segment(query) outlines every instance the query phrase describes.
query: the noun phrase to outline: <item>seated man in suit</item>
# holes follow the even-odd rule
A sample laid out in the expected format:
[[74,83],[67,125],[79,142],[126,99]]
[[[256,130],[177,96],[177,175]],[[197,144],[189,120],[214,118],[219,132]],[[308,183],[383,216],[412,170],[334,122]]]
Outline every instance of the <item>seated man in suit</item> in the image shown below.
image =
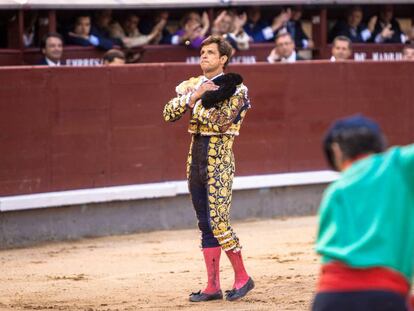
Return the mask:
[[267,59],[269,63],[282,62],[292,63],[303,59],[296,53],[295,48],[295,44],[292,37],[289,33],[285,32],[278,35],[275,40],[276,47],[273,49]]
[[63,40],[61,35],[57,33],[47,33],[41,43],[41,51],[44,56],[38,65],[59,66],[65,63],[61,60],[63,52]]

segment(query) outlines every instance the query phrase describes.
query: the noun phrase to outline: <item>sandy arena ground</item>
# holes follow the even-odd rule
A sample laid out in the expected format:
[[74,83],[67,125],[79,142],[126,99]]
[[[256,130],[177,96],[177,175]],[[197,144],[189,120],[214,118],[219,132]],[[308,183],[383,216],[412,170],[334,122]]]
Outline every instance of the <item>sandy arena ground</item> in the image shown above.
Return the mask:
[[[0,310],[83,310],[88,311],[171,310],[308,310],[314,292],[319,260],[314,253],[313,247],[316,231],[316,217],[311,217],[235,223],[234,227],[244,247],[243,252],[247,269],[256,283],[256,288],[247,296],[238,302],[217,301],[197,304],[188,302],[188,294],[203,288],[206,277],[201,253],[199,247],[198,232],[194,230],[161,231],[122,236],[88,239],[73,242],[55,243],[29,248],[0,251]],[[222,253],[221,274],[222,290],[231,288],[233,280],[233,273],[227,257]]]

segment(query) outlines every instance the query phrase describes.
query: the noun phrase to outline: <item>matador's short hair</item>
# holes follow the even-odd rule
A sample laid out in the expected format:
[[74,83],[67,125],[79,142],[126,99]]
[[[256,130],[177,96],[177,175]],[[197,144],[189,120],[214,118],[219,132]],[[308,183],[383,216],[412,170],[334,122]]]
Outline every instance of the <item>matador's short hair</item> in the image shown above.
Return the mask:
[[230,59],[232,55],[233,51],[231,45],[222,37],[213,35],[208,37],[202,42],[201,47],[215,43],[218,47],[218,49],[220,56],[227,56],[227,60],[223,67],[225,68],[229,62]]

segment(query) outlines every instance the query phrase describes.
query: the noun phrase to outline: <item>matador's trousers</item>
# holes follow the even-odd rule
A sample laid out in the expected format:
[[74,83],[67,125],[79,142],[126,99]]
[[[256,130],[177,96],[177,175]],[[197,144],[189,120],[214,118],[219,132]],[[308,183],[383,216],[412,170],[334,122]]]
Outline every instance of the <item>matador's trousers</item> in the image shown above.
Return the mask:
[[233,135],[207,136],[198,135],[193,134],[187,164],[187,175],[191,197],[198,221],[198,226],[201,232],[201,247],[205,248],[221,246],[224,251],[240,249],[239,241],[230,224],[229,218],[232,196],[232,184],[235,170],[234,159],[232,148],[234,137]]

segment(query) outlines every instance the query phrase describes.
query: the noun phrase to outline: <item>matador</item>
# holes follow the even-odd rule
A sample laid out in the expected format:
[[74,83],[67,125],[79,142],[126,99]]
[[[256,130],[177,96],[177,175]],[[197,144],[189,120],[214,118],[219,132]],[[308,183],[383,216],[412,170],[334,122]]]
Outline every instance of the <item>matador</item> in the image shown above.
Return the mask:
[[166,105],[163,112],[164,119],[169,122],[173,122],[179,119],[187,112],[191,114],[188,130],[191,134],[191,143],[187,161],[187,178],[192,201],[196,214],[201,235],[201,245],[207,270],[208,280],[206,288],[190,295],[190,301],[196,302],[223,299],[219,276],[219,265],[221,250],[225,251],[232,265],[235,275],[235,280],[231,290],[226,291],[226,300],[233,301],[245,296],[254,286],[253,280],[247,273],[242,259],[240,242],[231,225],[229,217],[232,198],[232,186],[235,169],[234,155],[232,149],[235,136],[239,135],[240,128],[245,115],[250,106],[246,87],[241,76],[234,73],[224,74],[224,70],[232,54],[232,48],[229,43],[220,37],[210,36],[202,42],[200,54],[200,66],[204,75],[191,78],[179,84],[176,88],[177,96],[169,101]]

